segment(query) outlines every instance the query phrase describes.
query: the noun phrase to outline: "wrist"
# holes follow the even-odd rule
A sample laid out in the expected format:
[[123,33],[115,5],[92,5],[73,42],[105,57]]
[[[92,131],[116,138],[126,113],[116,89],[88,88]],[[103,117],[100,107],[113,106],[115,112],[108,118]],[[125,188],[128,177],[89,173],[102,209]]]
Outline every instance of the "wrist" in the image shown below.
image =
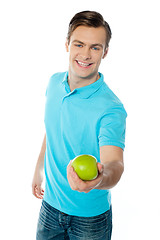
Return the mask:
[[92,188],[95,189],[101,189],[103,178],[103,174],[102,177],[98,184],[97,184]]

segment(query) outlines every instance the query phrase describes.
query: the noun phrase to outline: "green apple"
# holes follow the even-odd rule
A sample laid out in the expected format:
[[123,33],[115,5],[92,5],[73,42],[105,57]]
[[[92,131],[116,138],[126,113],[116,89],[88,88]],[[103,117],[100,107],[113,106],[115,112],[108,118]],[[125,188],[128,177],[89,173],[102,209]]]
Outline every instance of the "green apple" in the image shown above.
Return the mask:
[[91,155],[88,155],[84,154],[76,157],[72,160],[71,166],[72,166],[79,177],[80,178],[83,180],[92,180],[96,178],[98,174],[97,161],[95,157]]

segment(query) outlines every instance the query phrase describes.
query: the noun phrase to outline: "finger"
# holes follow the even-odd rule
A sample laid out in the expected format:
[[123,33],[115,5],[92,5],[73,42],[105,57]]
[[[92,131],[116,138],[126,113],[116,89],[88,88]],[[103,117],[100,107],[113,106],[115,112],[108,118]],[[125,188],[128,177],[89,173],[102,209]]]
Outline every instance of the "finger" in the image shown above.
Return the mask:
[[36,193],[37,185],[33,186],[32,187],[32,194],[36,197],[37,197]]
[[89,189],[91,190],[84,191],[84,193],[87,193],[91,191],[93,189]]
[[103,164],[102,164],[98,162],[97,164],[98,172],[101,173],[103,172],[104,168]]
[[103,171],[100,173],[99,173],[96,179],[84,182],[86,183],[86,191],[94,189],[95,187],[99,185],[103,178]]
[[43,199],[43,195],[36,194],[36,196],[35,194],[36,198],[41,199]]
[[42,197],[43,197],[44,193],[44,190],[40,188],[38,192],[39,196]]
[[96,185],[100,180],[98,179],[97,178],[96,182],[90,181],[85,181],[81,180],[77,174],[72,166],[68,165],[67,174],[70,186],[71,186],[72,190],[77,190],[79,192],[83,192],[88,193],[91,189],[92,191],[92,187]]
[[78,190],[77,181],[78,177],[76,173],[72,167],[70,168],[69,169],[68,174],[68,178],[71,188],[75,190]]
[[67,167],[71,167],[72,161],[73,160],[71,160],[68,165]]
[[77,191],[82,192],[88,193],[89,192],[93,189],[94,189],[94,185],[95,186],[101,181],[103,174],[103,165],[99,163],[99,171],[102,172],[98,174],[97,178],[96,178],[93,180],[85,181],[81,180],[77,174],[74,170],[74,168],[70,169],[70,171],[72,172],[71,176],[72,174],[72,179],[75,187]]
[[38,199],[42,199],[44,194],[44,190],[40,187],[36,186],[35,189],[35,195]]
[[68,172],[68,177],[69,183],[72,189],[72,190],[76,190],[81,192],[82,190],[83,192],[84,186],[84,181],[81,180],[75,171],[73,167],[69,167]]
[[68,171],[70,175],[74,180],[74,181],[78,181],[76,180],[80,179],[72,166],[71,167],[70,165],[68,170],[70,171]]

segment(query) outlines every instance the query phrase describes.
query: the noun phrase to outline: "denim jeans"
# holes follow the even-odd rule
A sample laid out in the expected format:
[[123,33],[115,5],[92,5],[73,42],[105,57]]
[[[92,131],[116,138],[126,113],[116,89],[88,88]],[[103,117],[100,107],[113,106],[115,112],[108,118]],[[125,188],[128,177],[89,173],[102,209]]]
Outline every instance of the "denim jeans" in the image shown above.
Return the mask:
[[46,202],[43,199],[42,204],[40,211],[38,223],[37,227],[37,231],[36,240],[53,240],[55,239],[60,240],[64,239],[69,240],[69,239],[74,240],[109,240],[111,239],[112,227],[112,209],[111,209],[104,213],[100,215],[93,217],[84,217],[72,216],[61,212],[51,206]]

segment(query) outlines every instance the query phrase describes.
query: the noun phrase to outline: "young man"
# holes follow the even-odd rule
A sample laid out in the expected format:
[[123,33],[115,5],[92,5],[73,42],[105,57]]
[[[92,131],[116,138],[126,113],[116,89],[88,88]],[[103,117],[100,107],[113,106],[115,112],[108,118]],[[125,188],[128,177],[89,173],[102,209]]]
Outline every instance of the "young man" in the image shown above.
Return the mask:
[[[110,189],[116,185],[120,179],[124,169],[123,162],[123,154],[125,139],[125,132],[126,112],[121,102],[109,88],[104,81],[104,77],[98,70],[102,59],[106,57],[111,36],[111,31],[109,26],[99,13],[91,11],[85,11],[76,14],[70,22],[66,44],[66,49],[69,54],[69,71],[62,73],[57,73],[52,76],[49,82],[46,93],[45,124],[46,132],[39,157],[37,163],[33,180],[32,189],[34,195],[38,198],[43,199],[37,229],[37,240],[58,239],[70,239],[107,240],[111,239],[112,225],[112,217]],[[71,161],[77,156],[82,154],[89,154],[95,156],[97,160],[97,165],[99,174],[96,179],[89,181],[82,181],[71,166]],[[45,170],[45,192],[42,188],[43,174],[43,167]]]

